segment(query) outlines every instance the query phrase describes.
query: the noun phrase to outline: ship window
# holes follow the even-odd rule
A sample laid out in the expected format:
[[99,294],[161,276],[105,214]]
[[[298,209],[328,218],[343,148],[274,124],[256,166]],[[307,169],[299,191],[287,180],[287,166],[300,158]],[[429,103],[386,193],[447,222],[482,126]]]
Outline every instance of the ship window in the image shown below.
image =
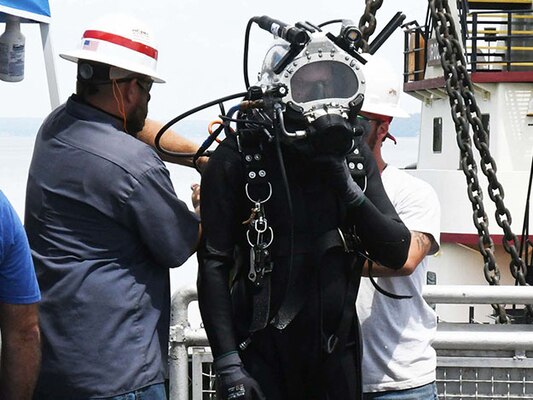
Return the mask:
[[433,152],[436,153],[441,153],[442,151],[442,119],[441,117],[437,117],[433,119]]

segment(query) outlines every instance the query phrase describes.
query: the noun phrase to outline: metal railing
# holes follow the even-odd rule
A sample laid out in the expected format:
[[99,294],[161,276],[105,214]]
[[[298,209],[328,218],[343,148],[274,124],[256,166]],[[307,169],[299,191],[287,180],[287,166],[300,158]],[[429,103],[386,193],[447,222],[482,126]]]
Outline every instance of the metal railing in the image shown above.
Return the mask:
[[[521,10],[475,11],[465,12],[461,9],[459,25],[470,72],[498,72],[533,71],[533,10]],[[404,82],[418,81],[424,79],[425,70],[428,65],[440,65],[438,49],[435,41],[432,37],[433,31],[427,27],[430,21],[426,21],[426,25],[421,27],[414,22],[404,26],[405,43],[404,48]]]
[[171,301],[170,335],[169,338],[169,390],[170,400],[189,400],[189,353],[188,349],[197,346],[209,346],[205,330],[200,328],[198,329],[191,328],[188,316],[190,303],[197,300],[197,293],[195,285],[190,285],[178,289],[173,295]]
[[[439,323],[436,338],[433,345],[437,353],[437,385],[440,400],[463,399],[533,399],[533,326],[524,324],[473,324]],[[489,304],[496,303],[519,304],[533,304],[533,288],[525,286],[443,286],[426,286],[423,296],[429,304]]]
[[533,13],[529,11],[484,11],[470,13],[466,23],[470,30],[466,36],[466,54],[470,60],[472,72],[485,71],[510,71],[533,70]]
[[[533,325],[517,324],[502,325],[496,324],[461,324],[439,323],[435,340],[433,346],[437,353],[437,383],[440,400],[463,399],[533,399]],[[193,329],[188,322],[189,304],[197,299],[196,288],[192,286],[187,286],[176,291],[172,297],[170,343],[170,400],[186,400],[215,399],[213,380],[214,376],[211,366],[212,360],[205,331],[201,328]],[[533,288],[521,286],[454,286],[437,285],[425,287],[423,294],[429,304],[490,304],[494,302],[512,304],[533,304]]]

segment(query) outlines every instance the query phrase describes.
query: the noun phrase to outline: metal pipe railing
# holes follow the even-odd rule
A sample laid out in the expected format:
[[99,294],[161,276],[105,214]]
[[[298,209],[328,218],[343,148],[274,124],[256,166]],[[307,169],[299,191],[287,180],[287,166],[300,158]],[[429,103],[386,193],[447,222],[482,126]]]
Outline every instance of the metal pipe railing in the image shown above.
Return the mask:
[[512,351],[516,353],[520,353],[533,350],[533,325],[503,324],[481,324],[439,323],[436,336],[431,346],[437,350],[471,350]]
[[431,304],[435,303],[446,304],[492,304],[496,303],[519,304],[533,304],[533,287],[529,286],[512,286],[508,285],[492,286],[470,285],[433,285],[429,286],[425,286],[423,292],[423,296],[426,301]]
[[[435,340],[433,344],[434,349],[459,350],[507,350],[519,353],[533,349],[533,325],[515,324],[502,325],[498,324],[471,324],[439,323]],[[189,285],[179,289],[172,295],[170,338],[169,365],[170,383],[170,400],[189,400],[189,361],[188,346],[209,346],[204,328],[192,329],[188,320],[188,310],[190,303],[197,300],[197,294],[195,285]],[[431,304],[489,304],[496,303],[519,304],[533,304],[533,288],[529,286],[434,285],[424,287],[423,294],[425,300]]]
[[169,336],[169,394],[171,400],[189,400],[189,394],[188,380],[189,372],[188,346],[209,346],[209,344],[204,329],[191,329],[188,319],[188,308],[190,303],[197,300],[197,293],[195,284],[179,288],[173,295],[171,301],[170,335]]

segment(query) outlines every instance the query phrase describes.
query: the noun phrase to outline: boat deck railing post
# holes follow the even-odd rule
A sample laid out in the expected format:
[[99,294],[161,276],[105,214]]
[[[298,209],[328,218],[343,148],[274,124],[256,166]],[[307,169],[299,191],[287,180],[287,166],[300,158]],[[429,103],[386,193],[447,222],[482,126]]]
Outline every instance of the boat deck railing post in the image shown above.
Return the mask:
[[171,305],[170,331],[169,340],[169,390],[170,400],[189,400],[189,347],[196,346],[209,346],[205,330],[201,328],[195,329],[191,328],[188,316],[188,311],[190,303],[197,300],[197,293],[195,285],[190,285],[178,289],[172,296]]

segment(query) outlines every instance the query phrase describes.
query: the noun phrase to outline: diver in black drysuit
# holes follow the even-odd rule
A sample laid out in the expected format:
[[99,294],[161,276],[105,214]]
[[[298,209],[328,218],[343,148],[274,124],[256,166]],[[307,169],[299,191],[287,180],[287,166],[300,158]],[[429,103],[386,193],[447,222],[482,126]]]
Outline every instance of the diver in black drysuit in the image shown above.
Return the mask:
[[[384,191],[375,161],[366,144],[359,144],[366,171],[366,189],[364,194],[351,178],[344,156],[309,157],[291,145],[280,143],[289,185],[292,209],[289,205],[275,144],[262,141],[263,158],[272,188],[272,196],[265,204],[265,214],[274,233],[271,249],[273,268],[270,279],[269,325],[250,334],[252,320],[255,288],[247,276],[250,265],[250,248],[246,236],[246,227],[253,205],[245,193],[246,172],[236,139],[233,135],[226,138],[213,154],[202,176],[201,207],[203,242],[198,252],[199,264],[198,289],[200,311],[213,354],[218,383],[218,397],[224,399],[258,399],[279,400],[309,399],[352,400],[361,398],[359,329],[353,300],[357,291],[363,257],[355,253],[345,251],[342,240],[334,241],[332,237],[339,238],[338,229],[355,226],[360,249],[381,264],[393,268],[400,268],[406,261],[411,235],[399,218]],[[275,326],[286,307],[299,310],[284,330]]]

